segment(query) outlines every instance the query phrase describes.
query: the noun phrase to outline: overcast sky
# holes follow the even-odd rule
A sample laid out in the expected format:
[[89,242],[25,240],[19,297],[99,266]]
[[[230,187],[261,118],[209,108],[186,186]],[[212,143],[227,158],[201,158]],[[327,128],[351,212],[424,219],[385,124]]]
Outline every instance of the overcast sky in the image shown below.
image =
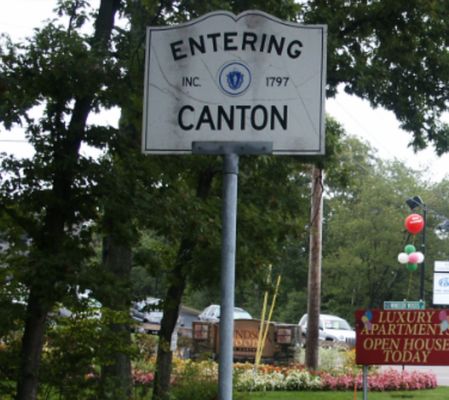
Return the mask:
[[[337,98],[326,101],[326,112],[342,123],[348,133],[362,137],[373,145],[378,151],[381,158],[396,159],[404,162],[412,168],[422,170],[427,169],[427,176],[433,180],[439,180],[449,173],[449,155],[439,158],[435,154],[431,148],[416,154],[407,146],[411,138],[410,134],[400,130],[393,113],[380,109],[373,110],[368,103],[355,97],[340,93]],[[16,39],[31,35],[34,27],[41,25],[45,19],[54,17],[52,10],[57,4],[56,0],[1,0],[2,9],[0,15],[0,32],[7,33]],[[22,135],[17,131],[9,133],[2,130],[0,134],[0,151],[13,152],[27,157],[32,154],[31,146],[27,145]],[[110,114],[103,116],[107,123],[114,124],[115,114]],[[99,0],[92,0],[91,4],[96,4]]]

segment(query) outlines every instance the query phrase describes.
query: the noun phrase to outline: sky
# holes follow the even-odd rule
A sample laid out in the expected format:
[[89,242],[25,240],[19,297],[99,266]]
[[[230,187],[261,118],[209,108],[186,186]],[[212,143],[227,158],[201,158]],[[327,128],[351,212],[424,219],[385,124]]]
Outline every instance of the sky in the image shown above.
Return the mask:
[[[411,140],[411,135],[401,130],[393,113],[380,108],[374,110],[368,102],[341,92],[333,99],[327,99],[325,106],[326,112],[332,116],[343,125],[347,133],[357,136],[368,142],[378,151],[378,155],[384,159],[399,160],[415,170],[425,171],[424,176],[432,181],[439,181],[449,174],[449,154],[438,158],[431,147],[415,154],[408,145]],[[32,34],[33,28],[42,25],[43,21],[55,15],[51,12],[57,4],[56,0],[0,0],[2,7],[0,15],[0,32],[7,33],[14,39],[21,39]],[[7,132],[0,128],[0,151],[10,152],[23,157],[30,157],[33,153],[31,146],[27,144],[21,131]],[[111,112],[101,116],[100,121],[116,126],[117,113]],[[98,0],[91,1],[94,5]]]
[[[422,151],[415,153],[409,145],[412,138],[411,133],[401,130],[394,113],[381,108],[373,109],[368,102],[357,97],[340,92],[335,99],[326,100],[326,112],[332,116],[343,125],[347,133],[359,137],[368,142],[377,150],[380,158],[401,161],[414,170],[423,171],[425,178],[435,182],[439,181],[446,176],[449,178],[449,154],[438,157],[433,148],[429,147]],[[449,123],[448,116],[444,115],[443,120]]]

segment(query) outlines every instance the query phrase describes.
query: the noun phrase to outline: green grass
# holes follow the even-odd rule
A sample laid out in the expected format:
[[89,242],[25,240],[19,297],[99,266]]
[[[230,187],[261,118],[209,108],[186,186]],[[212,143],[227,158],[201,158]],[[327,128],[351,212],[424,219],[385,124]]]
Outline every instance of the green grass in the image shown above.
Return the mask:
[[[254,392],[249,394],[247,398],[249,400],[335,400],[355,400],[354,392],[350,391],[333,391],[298,391],[294,392]],[[422,400],[436,400],[449,399],[449,387],[437,387],[439,388],[428,390],[404,391],[373,392],[368,392],[368,400],[397,400],[401,399]],[[363,392],[359,391],[358,390],[356,400],[363,400]]]

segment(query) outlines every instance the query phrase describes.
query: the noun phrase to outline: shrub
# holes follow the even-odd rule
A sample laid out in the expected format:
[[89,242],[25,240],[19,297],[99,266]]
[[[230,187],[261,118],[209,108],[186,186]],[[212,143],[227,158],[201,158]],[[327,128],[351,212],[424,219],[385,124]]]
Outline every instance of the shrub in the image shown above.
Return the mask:
[[174,382],[170,392],[172,400],[184,400],[195,399],[214,400],[218,398],[218,364],[212,361],[207,361],[195,362],[190,360],[174,359],[174,371],[173,375]]
[[136,355],[137,359],[147,362],[151,361],[155,356],[157,351],[158,337],[157,335],[153,335],[144,333],[137,333],[133,335],[133,340],[137,350]]
[[[435,374],[415,371],[411,372],[404,371],[400,372],[392,369],[381,371],[375,371],[369,374],[368,379],[368,388],[373,391],[396,390],[414,390],[435,388],[437,385]],[[320,373],[323,390],[351,390],[356,384],[358,389],[362,389],[362,377],[361,373],[355,374],[345,374],[343,373],[333,374],[326,372]]]
[[193,399],[210,400],[216,400],[218,397],[218,382],[214,381],[209,381],[202,379],[194,378],[189,380],[182,380],[181,382],[177,382],[172,388],[170,392],[170,398],[173,400],[189,400]]
[[[356,384],[358,389],[362,389],[362,373],[353,369],[344,369],[328,371],[323,371],[313,374],[300,365],[288,367],[262,366],[256,370],[252,366],[237,364],[234,384],[237,391],[263,391],[286,390],[352,390]],[[371,371],[368,378],[368,383],[370,390],[412,390],[432,388],[436,388],[436,378],[434,374],[418,372],[399,372],[392,369],[384,371]]]
[[321,380],[318,376],[310,374],[310,373],[304,370],[292,370],[288,372],[288,373],[285,379],[285,390],[297,390],[308,389],[312,390],[321,388]]
[[320,377],[311,374],[302,367],[287,368],[283,367],[262,366],[258,370],[238,367],[236,371],[234,384],[236,389],[242,391],[263,391],[286,390],[313,390],[321,388]]

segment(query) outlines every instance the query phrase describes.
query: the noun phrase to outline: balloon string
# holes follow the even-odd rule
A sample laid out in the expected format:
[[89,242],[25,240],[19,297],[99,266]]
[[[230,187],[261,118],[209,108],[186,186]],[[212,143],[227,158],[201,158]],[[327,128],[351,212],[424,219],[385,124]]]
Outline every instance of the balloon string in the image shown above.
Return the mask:
[[405,232],[407,235],[405,237],[404,245],[408,243],[406,242],[410,242],[410,244],[414,245],[416,240],[417,236],[416,234],[413,234]]
[[409,279],[407,293],[407,299],[411,298],[410,297],[410,293],[412,278],[412,273],[413,272],[409,271]]

